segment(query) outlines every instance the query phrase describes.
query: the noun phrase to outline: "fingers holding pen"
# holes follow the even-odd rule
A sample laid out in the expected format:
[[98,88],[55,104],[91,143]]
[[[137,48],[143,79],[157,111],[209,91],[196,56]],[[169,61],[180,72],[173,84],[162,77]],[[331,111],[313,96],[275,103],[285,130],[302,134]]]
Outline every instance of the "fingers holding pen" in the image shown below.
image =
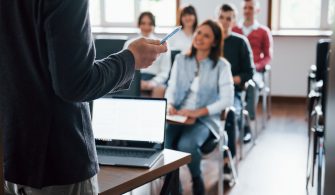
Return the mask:
[[138,69],[145,68],[152,64],[157,58],[159,54],[163,53],[167,51],[167,47],[166,43],[165,43],[161,45],[159,40],[154,40],[150,39],[140,38],[131,43],[128,47],[129,50],[133,53],[135,60],[135,68]]

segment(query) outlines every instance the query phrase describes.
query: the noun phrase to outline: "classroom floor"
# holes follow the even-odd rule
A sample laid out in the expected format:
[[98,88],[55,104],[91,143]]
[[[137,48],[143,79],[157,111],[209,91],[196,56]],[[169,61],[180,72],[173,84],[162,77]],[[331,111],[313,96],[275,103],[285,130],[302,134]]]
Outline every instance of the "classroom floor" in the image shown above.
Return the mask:
[[[255,146],[248,152],[243,160],[239,162],[238,169],[239,174],[238,179],[238,183],[232,187],[225,185],[225,195],[302,195],[306,194],[305,187],[306,164],[307,152],[307,124],[305,118],[305,105],[303,101],[284,101],[274,101],[272,107],[272,115],[265,128],[261,133],[258,138]],[[204,173],[205,184],[208,195],[213,195],[217,194],[217,173],[218,167],[216,157],[211,157],[203,161],[202,166]],[[181,171],[183,188],[184,195],[191,195],[191,183],[187,168],[183,167]]]

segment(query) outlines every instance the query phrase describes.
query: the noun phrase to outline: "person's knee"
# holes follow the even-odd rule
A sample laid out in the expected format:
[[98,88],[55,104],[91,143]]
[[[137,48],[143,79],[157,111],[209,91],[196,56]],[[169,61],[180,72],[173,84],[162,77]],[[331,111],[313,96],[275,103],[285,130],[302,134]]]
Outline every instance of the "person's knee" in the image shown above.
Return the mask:
[[183,140],[179,142],[177,148],[181,151],[187,152],[192,154],[196,153],[198,148],[200,147],[194,140],[190,139],[186,140]]

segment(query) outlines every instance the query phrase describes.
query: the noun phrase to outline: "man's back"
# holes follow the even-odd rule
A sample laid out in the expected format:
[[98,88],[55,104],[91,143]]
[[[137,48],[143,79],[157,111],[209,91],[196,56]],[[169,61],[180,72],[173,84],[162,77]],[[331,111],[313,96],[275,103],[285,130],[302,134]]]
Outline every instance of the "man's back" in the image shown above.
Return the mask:
[[0,2],[0,95],[0,127],[4,132],[4,161],[5,179],[14,183],[32,186],[37,188],[50,185],[64,185],[78,182],[91,177],[97,173],[98,169],[91,126],[89,109],[86,101],[94,99],[103,95],[112,89],[118,89],[128,86],[134,70],[134,59],[131,53],[127,50],[118,55],[108,57],[110,62],[94,62],[95,53],[90,30],[87,11],[88,1],[56,0],[32,0],[26,1],[14,0]]

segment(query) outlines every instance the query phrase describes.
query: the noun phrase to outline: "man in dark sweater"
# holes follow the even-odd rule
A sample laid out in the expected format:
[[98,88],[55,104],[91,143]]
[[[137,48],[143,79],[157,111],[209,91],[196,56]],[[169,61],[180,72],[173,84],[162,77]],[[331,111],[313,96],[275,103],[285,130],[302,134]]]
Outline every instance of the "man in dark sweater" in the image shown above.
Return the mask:
[[[218,15],[218,21],[222,24],[224,33],[224,48],[223,53],[225,58],[230,62],[233,78],[235,88],[234,105],[240,129],[241,125],[242,110],[243,106],[241,96],[241,92],[244,88],[246,82],[252,78],[254,69],[253,59],[251,49],[247,39],[239,34],[232,32],[232,28],[234,25],[236,14],[236,12],[233,6],[228,4],[223,4],[220,8]],[[227,133],[229,137],[229,146],[232,152],[233,157],[235,154],[235,130],[228,130]],[[247,126],[245,129],[246,130],[245,139],[247,142],[250,137],[250,127]]]
[[98,171],[97,157],[95,147],[90,118],[89,107],[86,102],[100,97],[109,92],[128,88],[134,74],[135,69],[145,68],[155,60],[159,54],[167,50],[166,45],[159,45],[159,41],[140,39],[134,42],[125,50],[117,54],[113,54],[100,61],[95,61],[95,51],[90,26],[88,11],[88,0],[75,1],[71,0],[12,0],[8,1],[0,1],[0,115],[0,128],[4,135],[4,162],[5,188],[6,194],[98,194],[96,175]]

